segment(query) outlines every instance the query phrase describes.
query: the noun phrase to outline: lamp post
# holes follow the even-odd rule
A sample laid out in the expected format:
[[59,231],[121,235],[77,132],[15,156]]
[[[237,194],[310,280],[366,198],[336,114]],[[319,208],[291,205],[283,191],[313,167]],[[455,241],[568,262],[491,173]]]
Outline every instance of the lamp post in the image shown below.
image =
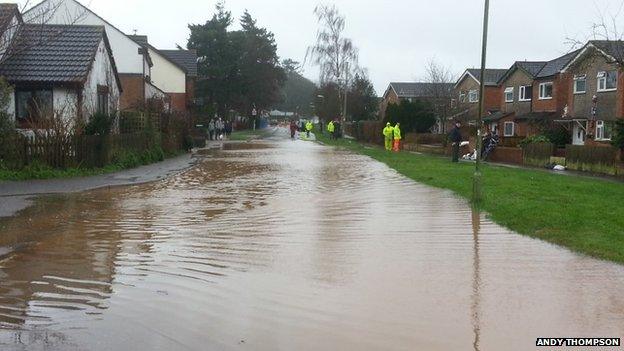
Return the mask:
[[482,201],[482,189],[481,185],[482,177],[481,169],[482,131],[482,118],[484,114],[485,77],[487,50],[489,15],[489,0],[485,0],[483,26],[483,33],[480,83],[479,112],[477,118],[476,145],[476,158],[475,171],[473,181],[473,200],[476,204]]

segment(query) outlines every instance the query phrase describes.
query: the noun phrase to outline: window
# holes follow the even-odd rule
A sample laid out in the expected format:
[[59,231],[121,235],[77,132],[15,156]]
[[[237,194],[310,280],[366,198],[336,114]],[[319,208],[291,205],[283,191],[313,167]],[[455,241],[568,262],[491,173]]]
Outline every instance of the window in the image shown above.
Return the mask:
[[586,75],[579,75],[574,77],[574,93],[577,94],[581,94],[586,93],[587,84]]
[[505,89],[505,102],[510,103],[514,102],[514,89],[513,87],[509,87]]
[[461,103],[465,103],[466,101],[466,96],[465,92],[461,91],[459,95],[459,102]]
[[609,91],[613,91],[617,89],[617,71],[602,71],[597,74],[598,84],[598,91],[600,92]]
[[531,101],[532,99],[532,86],[521,86],[520,88],[520,92],[519,101]]
[[504,127],[504,136],[507,137],[513,137],[515,134],[515,123],[513,122],[505,122]]
[[607,122],[601,121],[597,121],[596,124],[596,135],[595,139],[598,140],[603,141],[607,141],[611,140],[612,132],[612,125]]
[[16,100],[16,117],[20,123],[35,122],[43,116],[51,114],[53,107],[53,95],[52,90],[18,89],[15,96]]
[[479,95],[477,90],[470,90],[469,93],[469,102],[471,103],[475,103],[479,101]]
[[98,86],[97,91],[97,113],[108,115],[109,113],[109,100],[108,93],[109,91],[107,86]]
[[541,100],[552,99],[553,95],[553,84],[552,82],[548,82],[546,83],[541,83],[539,86],[539,99]]

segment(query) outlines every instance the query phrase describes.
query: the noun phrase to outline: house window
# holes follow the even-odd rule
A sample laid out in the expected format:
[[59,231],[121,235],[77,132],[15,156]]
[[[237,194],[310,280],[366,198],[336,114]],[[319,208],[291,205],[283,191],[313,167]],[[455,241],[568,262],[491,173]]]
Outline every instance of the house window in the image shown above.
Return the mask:
[[470,90],[469,93],[469,102],[471,103],[475,103],[479,101],[479,95],[477,90]]
[[15,94],[16,102],[16,119],[21,123],[35,122],[46,116],[50,116],[53,112],[53,94],[52,90],[22,89],[18,89]]
[[521,86],[520,88],[520,92],[519,101],[531,101],[532,99],[532,86]]
[[600,92],[609,91],[613,91],[617,89],[617,71],[602,71],[597,74],[598,84],[598,91]]
[[539,86],[539,99],[542,100],[548,99],[552,99],[553,95],[553,84],[552,82],[549,82],[545,83],[541,83]]
[[596,124],[596,135],[595,139],[597,140],[604,141],[610,141],[612,136],[612,126],[607,122],[601,121],[597,121]]
[[587,82],[586,75],[579,75],[574,77],[574,93],[577,94],[581,94],[586,93]]
[[514,88],[512,87],[507,87],[505,90],[505,101],[506,103],[510,103],[514,102]]
[[466,101],[466,94],[462,91],[461,93],[460,91],[459,98],[459,102],[461,103],[465,103]]
[[504,127],[504,136],[507,137],[513,137],[515,134],[515,123],[513,122],[505,122]]
[[102,114],[108,115],[109,113],[109,90],[107,86],[98,86],[97,91],[97,113]]

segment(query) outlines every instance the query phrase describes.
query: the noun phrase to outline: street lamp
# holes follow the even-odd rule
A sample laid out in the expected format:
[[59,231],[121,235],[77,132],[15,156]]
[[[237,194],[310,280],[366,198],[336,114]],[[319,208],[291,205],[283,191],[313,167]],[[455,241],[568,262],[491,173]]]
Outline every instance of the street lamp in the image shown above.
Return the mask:
[[482,193],[481,182],[482,178],[481,167],[481,156],[482,144],[481,131],[483,122],[482,118],[485,112],[484,110],[485,104],[484,105],[485,87],[485,76],[487,52],[488,29],[489,19],[489,0],[485,0],[483,26],[482,56],[481,60],[480,83],[479,110],[477,118],[476,145],[476,160],[474,177],[473,182],[473,199],[474,203],[478,203],[482,201]]

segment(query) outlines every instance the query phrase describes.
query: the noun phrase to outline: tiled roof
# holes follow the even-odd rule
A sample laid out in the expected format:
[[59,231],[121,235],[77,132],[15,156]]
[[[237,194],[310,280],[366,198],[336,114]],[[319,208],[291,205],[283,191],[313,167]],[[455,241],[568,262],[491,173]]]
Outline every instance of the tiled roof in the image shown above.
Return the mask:
[[517,64],[516,65],[524,70],[532,76],[532,78],[535,78],[544,67],[547,63],[548,62],[542,61],[519,61],[515,63]]
[[[497,85],[502,76],[507,72],[507,69],[486,69],[485,74],[485,84],[488,86],[493,86]],[[476,78],[480,83],[481,70],[476,68],[472,68],[467,70],[470,74]]]
[[198,77],[197,55],[195,50],[159,50],[159,52],[165,56],[170,60],[177,63],[181,67],[185,68],[188,76],[193,77]]
[[0,74],[6,77],[10,82],[32,82],[77,83],[84,82],[89,74],[96,51],[98,46],[105,36],[104,26],[52,25],[38,25],[24,24],[21,30],[14,49],[14,53],[10,55],[0,68]]
[[622,62],[624,59],[624,41],[619,40],[615,41],[599,40],[594,40],[589,42],[599,49],[612,56],[618,61]]
[[128,35],[129,38],[141,45],[146,46],[148,45],[148,37],[144,35]]
[[453,87],[453,83],[423,83],[419,82],[409,83],[402,83],[394,82],[390,84],[397,94],[399,98],[417,98],[432,97],[432,91],[437,88],[435,84],[440,84],[444,89],[448,89],[450,91]]
[[557,74],[576,57],[580,50],[576,50],[546,63],[542,69],[537,76],[539,78],[549,77]]

